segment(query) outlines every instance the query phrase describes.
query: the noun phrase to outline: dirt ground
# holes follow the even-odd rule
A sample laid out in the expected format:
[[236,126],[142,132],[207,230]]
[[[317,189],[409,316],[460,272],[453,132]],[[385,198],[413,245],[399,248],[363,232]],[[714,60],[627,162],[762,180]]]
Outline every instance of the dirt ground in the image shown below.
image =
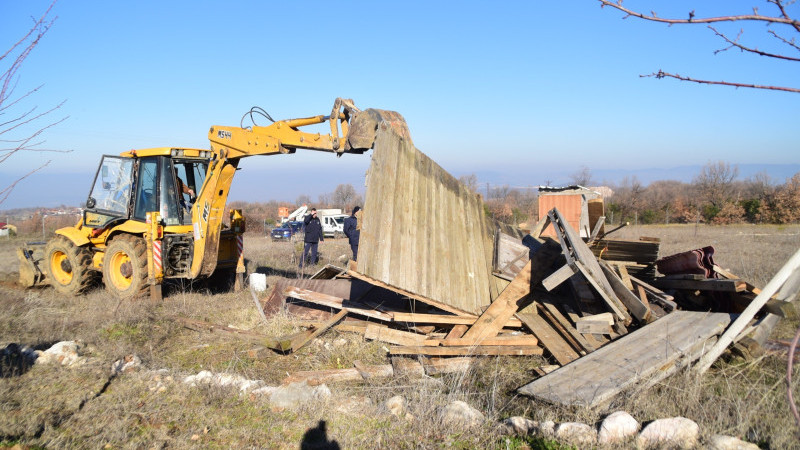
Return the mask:
[[[50,288],[24,290],[15,285],[17,260],[14,250],[25,238],[0,239],[0,349],[12,343],[42,349],[62,340],[80,341],[83,364],[71,367],[36,365],[0,379],[0,446],[17,444],[46,447],[239,447],[296,448],[302,444],[336,444],[343,448],[559,448],[554,444],[527,437],[507,438],[500,435],[494,425],[507,416],[522,415],[535,420],[576,421],[593,424],[614,410],[625,409],[642,422],[664,417],[683,416],[699,422],[703,435],[720,433],[737,436],[766,448],[797,448],[798,436],[786,402],[786,358],[781,352],[768,353],[750,361],[732,359],[720,362],[701,380],[681,373],[651,388],[636,390],[597,410],[557,408],[515,395],[514,389],[534,379],[533,368],[546,362],[540,357],[484,357],[466,373],[422,378],[403,377],[331,384],[331,400],[296,409],[273,408],[263,396],[240,394],[236,388],[212,386],[191,387],[182,380],[203,370],[242,377],[276,387],[289,372],[353,367],[353,360],[368,364],[388,364],[385,346],[352,333],[331,331],[293,356],[256,352],[261,343],[229,335],[199,332],[183,327],[175,317],[187,317],[274,336],[300,330],[299,324],[286,316],[272,317],[266,325],[260,320],[249,291],[214,294],[200,284],[174,285],[159,304],[144,300],[119,302],[100,288],[78,298],[64,298]],[[653,236],[662,238],[661,256],[708,245],[716,247],[716,262],[761,288],[800,245],[800,226],[733,226],[729,227],[649,226],[623,228],[615,237]],[[273,242],[262,235],[249,234],[244,238],[248,273],[265,273],[271,286],[278,277],[305,277],[326,263],[343,266],[351,253],[345,239],[328,239],[320,245],[321,263],[302,272],[296,267],[303,244],[296,242]],[[486,413],[486,425],[469,430],[442,425],[437,411],[452,400],[463,400]],[[131,353],[142,359],[140,371],[112,378],[110,365]],[[406,398],[409,416],[401,419],[387,413],[380,405],[395,394]],[[783,321],[771,338],[778,341],[791,339],[799,321]]]

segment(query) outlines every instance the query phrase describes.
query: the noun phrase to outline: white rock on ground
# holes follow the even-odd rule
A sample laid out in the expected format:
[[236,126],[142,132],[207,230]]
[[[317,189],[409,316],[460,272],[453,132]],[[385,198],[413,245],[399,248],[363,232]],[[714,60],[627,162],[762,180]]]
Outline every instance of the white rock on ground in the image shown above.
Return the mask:
[[624,411],[616,411],[605,418],[601,423],[598,435],[598,442],[601,444],[609,444],[623,441],[628,438],[635,435],[640,429],[640,424],[628,413]]
[[757,450],[759,449],[758,445],[744,441],[735,437],[724,435],[713,435],[709,440],[707,447],[708,450]]
[[526,435],[534,431],[538,428],[539,424],[538,422],[521,416],[515,416],[503,420],[501,424],[509,434]]
[[331,397],[331,390],[324,384],[311,387],[306,381],[302,381],[279,387],[274,390],[270,397],[270,402],[272,406],[280,408],[296,408],[314,401],[324,401]]
[[338,404],[335,407],[336,411],[347,415],[356,416],[363,416],[368,414],[372,411],[373,403],[372,399],[366,396],[351,396],[344,399]]
[[594,445],[597,441],[597,432],[594,427],[588,425],[583,423],[571,422],[559,424],[555,431],[555,436],[558,440],[572,445],[576,445],[580,447],[588,445],[589,446]]
[[534,429],[529,430],[529,434],[534,434],[546,438],[551,438],[555,437],[555,431],[556,425],[554,421],[548,420],[540,422]]
[[403,417],[403,416],[406,411],[406,400],[402,395],[397,395],[388,399],[384,402],[382,406],[386,410],[391,414],[399,418]]
[[485,416],[481,412],[462,401],[454,401],[443,408],[442,419],[444,424],[464,427],[469,428],[481,425],[485,421]]
[[215,374],[209,371],[204,370],[195,375],[188,376],[184,379],[184,383],[188,384],[194,387],[203,384],[211,384],[224,387],[237,387],[241,392],[245,392],[257,389],[263,385],[263,381],[259,380],[250,380],[238,375],[222,374]]
[[689,448],[694,447],[697,443],[699,435],[699,426],[692,420],[682,417],[676,417],[656,420],[647,425],[641,432],[637,438],[637,442],[640,447],[679,448]]
[[111,366],[111,372],[116,375],[138,371],[142,366],[141,358],[134,354],[130,354],[119,360],[114,362]]
[[36,360],[36,364],[59,364],[65,366],[73,366],[85,363],[86,359],[79,355],[80,345],[74,341],[62,341],[55,344],[46,350],[41,352],[37,352],[38,356]]

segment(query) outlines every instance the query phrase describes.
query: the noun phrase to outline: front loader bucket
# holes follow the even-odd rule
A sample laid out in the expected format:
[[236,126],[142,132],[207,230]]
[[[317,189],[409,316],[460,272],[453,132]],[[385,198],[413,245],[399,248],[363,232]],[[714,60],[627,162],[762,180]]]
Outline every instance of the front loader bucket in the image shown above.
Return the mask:
[[19,259],[19,284],[27,288],[44,284],[45,276],[44,272],[40,268],[38,263],[42,260],[34,258],[33,249],[27,245],[23,245],[23,247],[17,248],[17,255]]
[[355,114],[350,122],[345,151],[359,152],[360,153],[372,148],[377,137],[378,126],[385,126],[392,129],[397,135],[411,142],[411,137],[406,122],[401,114],[393,111],[374,109],[366,109]]

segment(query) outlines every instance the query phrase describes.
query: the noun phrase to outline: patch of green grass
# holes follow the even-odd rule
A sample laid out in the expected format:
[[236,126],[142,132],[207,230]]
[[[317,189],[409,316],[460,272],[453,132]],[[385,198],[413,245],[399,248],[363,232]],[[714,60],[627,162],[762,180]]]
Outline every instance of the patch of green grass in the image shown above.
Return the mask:
[[115,323],[103,330],[105,338],[112,340],[119,340],[123,339],[130,340],[135,340],[141,335],[141,331],[137,325],[131,325],[119,323]]

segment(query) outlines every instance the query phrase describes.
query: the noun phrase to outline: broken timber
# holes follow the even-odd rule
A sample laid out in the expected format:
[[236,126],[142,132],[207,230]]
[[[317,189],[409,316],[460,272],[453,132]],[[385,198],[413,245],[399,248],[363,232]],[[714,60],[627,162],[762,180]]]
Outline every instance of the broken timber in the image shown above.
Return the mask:
[[698,358],[698,346],[702,347],[712,337],[722,332],[731,320],[729,314],[676,311],[617,340],[582,358],[528,384],[517,390],[522,394],[527,395],[559,405],[576,405],[592,407],[608,401],[621,391],[642,381],[653,381],[662,379],[670,373],[667,368],[683,363],[680,359],[685,357]]

